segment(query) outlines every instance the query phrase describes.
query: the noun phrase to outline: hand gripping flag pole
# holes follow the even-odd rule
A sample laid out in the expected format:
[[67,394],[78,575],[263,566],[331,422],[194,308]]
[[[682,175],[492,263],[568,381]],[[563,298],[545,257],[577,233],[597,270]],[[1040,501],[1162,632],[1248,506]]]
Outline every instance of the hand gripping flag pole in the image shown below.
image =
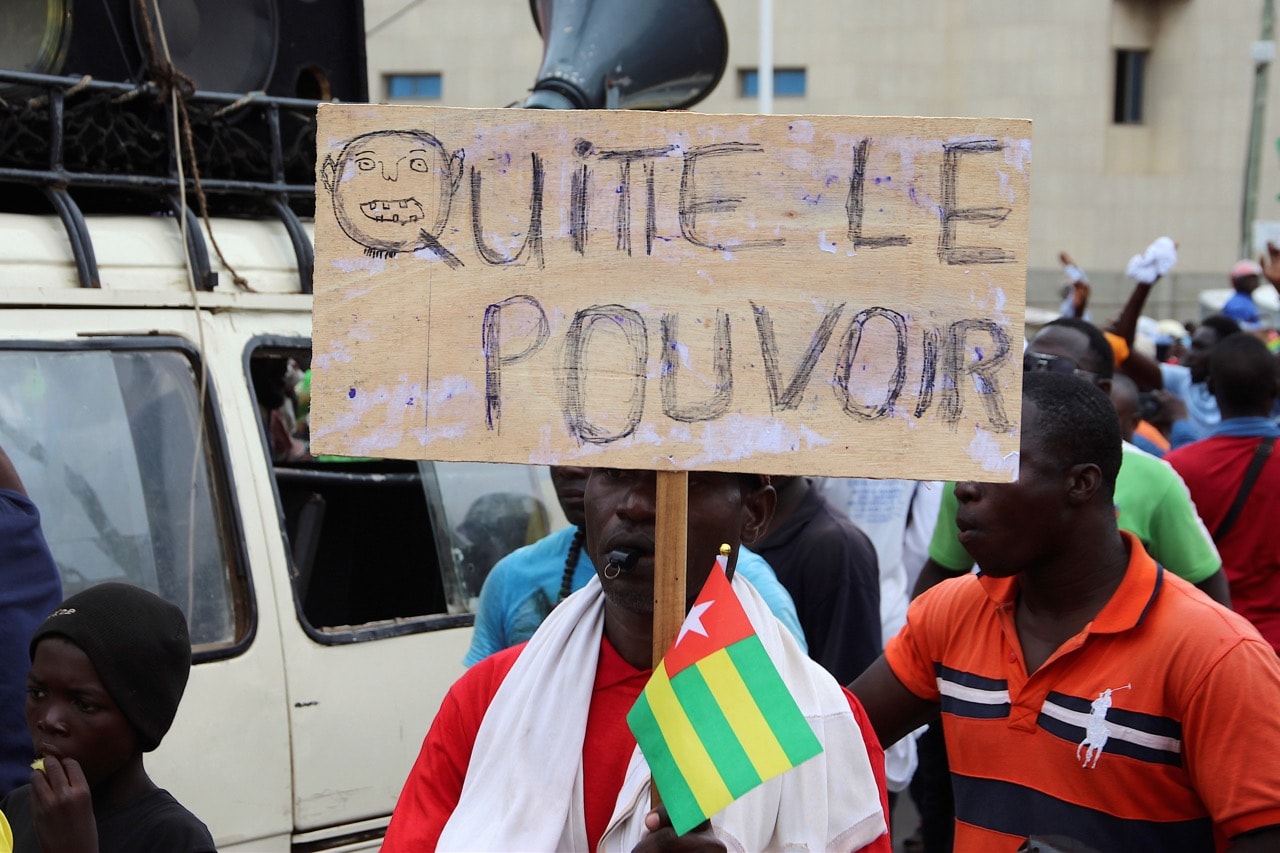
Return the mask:
[[629,725],[651,769],[655,787],[660,790],[675,832],[685,834],[755,787],[823,751],[821,745],[759,639],[726,574],[728,556],[723,548],[702,590],[679,629],[673,644],[655,668],[653,675],[627,717]]

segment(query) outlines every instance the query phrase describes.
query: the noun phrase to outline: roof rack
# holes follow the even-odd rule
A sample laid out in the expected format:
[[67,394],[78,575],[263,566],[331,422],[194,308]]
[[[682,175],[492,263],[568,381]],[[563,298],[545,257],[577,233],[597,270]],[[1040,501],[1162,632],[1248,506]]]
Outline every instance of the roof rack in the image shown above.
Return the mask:
[[[152,196],[174,216],[180,215],[179,180],[175,152],[187,150],[178,137],[172,99],[155,83],[132,84],[0,70],[0,183],[29,185],[42,193],[62,221],[72,248],[81,287],[100,288],[96,259],[83,212],[69,190],[115,190]],[[260,92],[241,94],[195,91],[182,96],[189,119],[199,184],[212,207],[234,212],[267,210],[284,224],[296,256],[302,293],[311,293],[314,250],[299,217],[314,214],[315,115],[318,101],[270,96]],[[199,290],[210,291],[216,285],[203,232],[193,211],[187,207],[187,249]],[[196,176],[188,163],[185,183],[189,191],[196,187]]]

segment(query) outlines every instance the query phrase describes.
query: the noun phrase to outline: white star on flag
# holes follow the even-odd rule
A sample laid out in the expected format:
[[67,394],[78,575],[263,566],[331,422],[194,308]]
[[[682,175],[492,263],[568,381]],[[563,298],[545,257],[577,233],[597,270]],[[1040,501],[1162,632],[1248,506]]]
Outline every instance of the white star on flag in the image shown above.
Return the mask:
[[689,632],[693,632],[707,638],[708,633],[701,620],[702,615],[714,604],[714,600],[696,604],[692,607],[681,627],[676,642],[677,646]]

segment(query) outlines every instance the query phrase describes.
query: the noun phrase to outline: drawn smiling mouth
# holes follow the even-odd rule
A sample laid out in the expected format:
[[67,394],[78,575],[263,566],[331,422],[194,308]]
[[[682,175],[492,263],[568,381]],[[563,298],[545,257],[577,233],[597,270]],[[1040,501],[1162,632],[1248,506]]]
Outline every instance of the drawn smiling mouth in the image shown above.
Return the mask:
[[369,219],[380,222],[411,223],[420,221],[425,217],[422,205],[415,198],[396,200],[373,200],[360,205],[361,213]]

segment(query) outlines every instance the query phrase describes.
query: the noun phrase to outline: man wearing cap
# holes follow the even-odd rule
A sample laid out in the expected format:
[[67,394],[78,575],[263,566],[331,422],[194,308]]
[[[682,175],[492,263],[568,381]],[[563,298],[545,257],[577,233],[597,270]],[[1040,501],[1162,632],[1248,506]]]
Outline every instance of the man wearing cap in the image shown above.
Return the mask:
[[181,610],[158,596],[129,584],[103,583],[71,596],[38,627],[30,644],[31,667],[27,677],[26,722],[37,755],[29,785],[13,790],[0,804],[12,827],[15,853],[94,851],[107,853],[214,853],[214,841],[204,824],[147,776],[142,755],[157,748],[173,721],[190,672],[191,650],[186,620]]
[[1262,270],[1256,262],[1249,260],[1241,260],[1234,265],[1231,272],[1231,282],[1234,292],[1224,305],[1220,313],[1237,321],[1243,331],[1254,331],[1261,328],[1261,316],[1251,294],[1258,287]]

